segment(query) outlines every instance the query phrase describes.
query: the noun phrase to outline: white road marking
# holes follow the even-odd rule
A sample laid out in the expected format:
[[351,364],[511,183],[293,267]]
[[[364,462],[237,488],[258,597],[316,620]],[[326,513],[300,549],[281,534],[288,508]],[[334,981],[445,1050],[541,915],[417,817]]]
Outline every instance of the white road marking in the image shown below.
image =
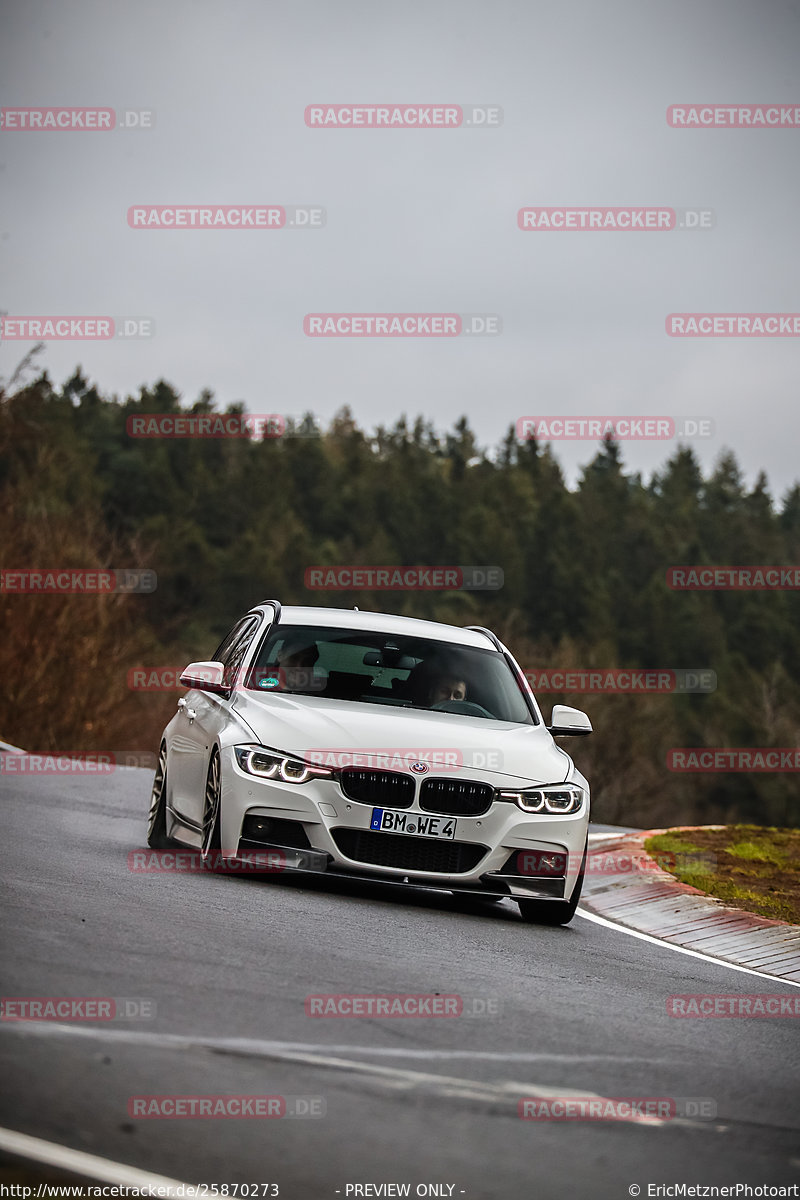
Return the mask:
[[[566,1099],[607,1102],[609,1098],[573,1087],[549,1087],[534,1083],[509,1080],[488,1082],[381,1065],[333,1056],[327,1046],[316,1046],[308,1050],[292,1049],[291,1044],[238,1038],[221,1039],[121,1030],[102,1029],[33,1021],[16,1021],[0,1027],[5,1033],[20,1032],[40,1037],[61,1036],[136,1046],[182,1049],[202,1048],[244,1056],[253,1056],[360,1075],[393,1090],[428,1090],[440,1095],[509,1104],[525,1098],[550,1101]],[[657,1127],[676,1123],[675,1119],[633,1114],[623,1119],[624,1123]]]
[[800,983],[778,976],[736,964],[714,956],[677,945],[673,943],[627,927],[579,907],[576,912],[577,916],[609,929],[650,943],[656,946],[685,954],[711,964],[752,975],[763,980],[767,979],[789,986],[800,987]]
[[0,1128],[0,1149],[8,1153],[67,1171],[112,1185],[141,1188],[169,1188],[168,1192],[158,1193],[163,1196],[172,1196],[181,1185],[180,1181],[96,1156],[61,1145],[4,1128]]
[[414,1049],[399,1047],[376,1047],[347,1044],[321,1044],[297,1042],[265,1042],[261,1045],[273,1045],[289,1050],[314,1051],[324,1049],[327,1053],[344,1054],[363,1054],[387,1058],[432,1059],[450,1060],[463,1059],[493,1062],[515,1061],[521,1063],[539,1062],[576,1063],[607,1062],[627,1064],[638,1062],[650,1064],[675,1065],[675,1055],[660,1059],[649,1056],[635,1057],[627,1055],[571,1054],[528,1052],[512,1050],[508,1051],[453,1050],[436,1048]]

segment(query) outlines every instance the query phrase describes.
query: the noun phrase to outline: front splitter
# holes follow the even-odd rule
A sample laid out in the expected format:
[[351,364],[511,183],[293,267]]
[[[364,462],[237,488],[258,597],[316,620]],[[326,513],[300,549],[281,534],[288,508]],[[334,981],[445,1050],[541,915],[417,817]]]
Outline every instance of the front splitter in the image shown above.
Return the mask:
[[524,879],[487,875],[483,877],[484,886],[466,885],[450,880],[434,881],[428,876],[418,876],[413,873],[402,875],[386,875],[377,870],[370,870],[369,865],[352,869],[331,864],[329,855],[325,852],[277,845],[242,843],[236,858],[257,872],[261,861],[264,874],[282,874],[286,872],[321,875],[358,882],[369,882],[398,887],[413,887],[435,891],[443,891],[471,896],[496,896],[550,900],[564,898],[564,879]]

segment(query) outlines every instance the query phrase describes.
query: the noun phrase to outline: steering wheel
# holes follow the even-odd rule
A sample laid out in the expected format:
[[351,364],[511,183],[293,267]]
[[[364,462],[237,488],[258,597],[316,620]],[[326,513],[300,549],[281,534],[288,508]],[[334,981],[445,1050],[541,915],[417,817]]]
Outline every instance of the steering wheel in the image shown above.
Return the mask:
[[490,719],[494,719],[493,714],[480,705],[471,701],[461,700],[450,700],[439,702],[431,706],[431,711],[436,711],[464,715],[470,715]]

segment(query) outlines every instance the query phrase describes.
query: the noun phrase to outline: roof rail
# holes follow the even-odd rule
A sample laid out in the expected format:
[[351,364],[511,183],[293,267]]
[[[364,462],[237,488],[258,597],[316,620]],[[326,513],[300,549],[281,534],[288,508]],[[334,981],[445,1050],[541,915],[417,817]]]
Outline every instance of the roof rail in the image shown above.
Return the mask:
[[496,635],[487,628],[475,625],[463,627],[469,630],[482,633],[489,638],[497,650],[503,652],[503,647]]
[[259,607],[263,605],[271,605],[274,611],[273,624],[277,625],[280,620],[282,609],[281,603],[278,600],[269,599],[261,601],[256,607]]

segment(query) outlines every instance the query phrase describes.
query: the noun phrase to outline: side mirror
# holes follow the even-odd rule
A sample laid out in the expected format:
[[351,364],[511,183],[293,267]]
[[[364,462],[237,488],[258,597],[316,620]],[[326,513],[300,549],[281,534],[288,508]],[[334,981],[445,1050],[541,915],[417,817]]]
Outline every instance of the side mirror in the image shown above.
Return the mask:
[[558,704],[553,707],[551,723],[547,728],[552,736],[586,736],[593,732],[592,724],[587,714],[580,710],[564,705]]
[[225,667],[221,662],[213,661],[201,661],[190,664],[181,674],[179,681],[182,686],[221,695],[226,698],[230,697],[231,689],[224,682]]

